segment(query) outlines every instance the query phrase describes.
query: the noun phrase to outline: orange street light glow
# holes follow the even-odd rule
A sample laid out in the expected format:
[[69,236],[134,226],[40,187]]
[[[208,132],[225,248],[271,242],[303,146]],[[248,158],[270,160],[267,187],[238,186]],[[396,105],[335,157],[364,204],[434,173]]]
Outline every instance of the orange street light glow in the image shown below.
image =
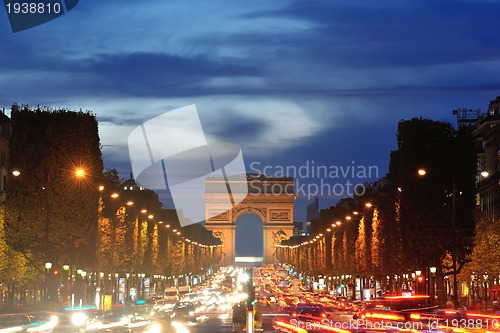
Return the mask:
[[75,171],[77,177],[83,177],[85,175],[85,171],[82,169],[77,169],[76,172]]
[[416,172],[418,172],[418,175],[422,176],[426,175],[426,170],[421,168],[422,169],[420,169]]

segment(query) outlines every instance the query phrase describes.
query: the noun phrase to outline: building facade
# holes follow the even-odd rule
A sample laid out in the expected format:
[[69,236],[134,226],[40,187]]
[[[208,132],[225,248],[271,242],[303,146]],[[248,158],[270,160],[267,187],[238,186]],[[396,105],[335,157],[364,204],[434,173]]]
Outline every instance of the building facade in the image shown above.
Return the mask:
[[5,202],[6,196],[6,186],[8,170],[8,165],[9,145],[11,130],[11,121],[9,117],[5,114],[5,110],[1,110],[0,117],[0,200]]
[[[481,116],[477,123],[477,127],[473,133],[478,153],[477,194],[477,200],[480,214],[480,218],[492,221],[497,221],[500,217],[500,185],[499,187],[500,174],[500,95],[490,102],[487,112]],[[487,171],[487,176],[483,173]]]

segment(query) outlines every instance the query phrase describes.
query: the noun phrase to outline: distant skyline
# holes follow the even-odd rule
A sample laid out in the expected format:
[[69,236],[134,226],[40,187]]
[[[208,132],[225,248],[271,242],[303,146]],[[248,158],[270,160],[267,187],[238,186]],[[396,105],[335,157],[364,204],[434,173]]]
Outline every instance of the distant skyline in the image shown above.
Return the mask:
[[[308,164],[331,169],[337,167],[340,175],[296,177],[304,190],[297,201],[296,220],[306,221],[306,205],[319,191],[321,208],[325,208],[346,195],[348,186],[377,180],[386,174],[391,150],[397,149],[396,135],[398,120],[422,116],[437,120],[456,122],[451,110],[464,107],[486,111],[489,101],[500,95],[500,41],[499,2],[489,0],[427,1],[295,1],[287,0],[239,2],[229,1],[139,1],[124,0],[119,2],[105,1],[82,1],[70,12],[48,23],[17,33],[12,33],[5,12],[0,15],[0,106],[8,110],[13,103],[91,110],[97,115],[106,168],[117,168],[123,178],[128,179],[131,171],[126,140],[132,130],[147,120],[171,110],[193,104],[197,107],[208,138],[212,142],[229,141],[241,147],[248,170],[277,172],[279,166],[292,171]],[[355,166],[378,171],[366,177],[360,174],[344,174],[340,169]]]

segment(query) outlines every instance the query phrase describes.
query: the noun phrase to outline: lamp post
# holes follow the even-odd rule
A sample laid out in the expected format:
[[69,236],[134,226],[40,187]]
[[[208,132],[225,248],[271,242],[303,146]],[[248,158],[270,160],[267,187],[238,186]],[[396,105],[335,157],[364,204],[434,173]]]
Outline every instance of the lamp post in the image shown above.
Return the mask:
[[472,307],[474,307],[476,306],[475,301],[475,278],[474,274],[475,273],[471,274],[471,293]]
[[420,270],[416,270],[415,273],[416,278],[415,289],[416,287],[415,294],[418,295],[419,293],[419,284],[422,278],[421,276],[421,272]]
[[[53,263],[58,267],[58,259],[60,255],[53,250],[53,243],[60,242],[62,238],[59,238],[52,233],[57,230],[57,222],[51,214],[52,210],[60,201],[54,203],[53,199],[57,197],[60,188],[73,177],[77,179],[82,178],[85,174],[84,169],[71,169],[71,175],[61,177],[61,170],[64,170],[61,165],[55,163],[49,167],[31,172],[25,172],[25,170],[14,169],[11,173],[20,182],[19,185],[26,189],[25,195],[31,196],[37,203],[36,208],[41,209],[37,213],[44,217],[36,220],[41,222],[37,227],[44,237],[40,237],[40,248],[43,248],[43,252],[40,256],[45,268],[44,275],[44,302],[54,301],[52,292],[57,291],[56,280],[50,271]],[[60,271],[56,269],[52,272],[56,275]],[[65,271],[69,270],[69,265],[68,268],[62,267]]]
[[483,275],[484,282],[483,283],[483,290],[484,298],[483,296],[484,302],[484,309],[487,309],[488,307],[488,275],[486,271]]
[[430,304],[431,306],[435,305],[435,275],[437,268],[433,266],[429,268],[430,273],[429,280],[429,286],[430,300]]
[[72,292],[71,283],[71,276],[70,265],[66,264],[65,263],[62,267],[65,272],[66,272],[67,277],[66,286],[65,285],[66,292],[65,299],[67,300],[69,299]]
[[[456,187],[456,178],[454,172],[452,175],[452,191],[450,196],[452,200],[451,205],[452,210],[451,211],[451,229],[453,239],[455,244],[457,244],[458,237],[457,232],[457,217],[456,196],[457,192]],[[456,308],[458,305],[458,296],[457,265],[458,258],[456,252],[452,250],[451,253],[452,262],[453,282],[453,303]],[[416,171],[420,177],[426,176],[428,170],[421,168]],[[487,177],[489,173],[485,172],[480,174],[484,177]],[[435,292],[434,287],[433,288],[433,292]],[[433,305],[435,301],[433,298]],[[429,277],[430,280],[433,277]]]
[[52,267],[52,263],[50,262],[46,262],[44,266],[45,266],[45,280],[44,285],[45,283],[44,290],[44,302],[47,302],[49,298],[49,273]]

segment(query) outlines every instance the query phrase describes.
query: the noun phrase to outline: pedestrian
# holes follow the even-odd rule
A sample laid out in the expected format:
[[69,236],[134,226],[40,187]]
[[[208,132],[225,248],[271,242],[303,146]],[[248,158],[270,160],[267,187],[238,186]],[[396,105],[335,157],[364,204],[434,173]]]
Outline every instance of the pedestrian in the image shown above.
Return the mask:
[[246,308],[243,302],[240,302],[238,305],[238,329],[240,330],[244,330],[246,322]]
[[232,309],[232,330],[235,331],[237,330],[238,324],[238,305],[240,304],[234,303]]
[[448,309],[452,309],[454,308],[454,304],[452,300],[449,298],[446,303],[446,308]]

